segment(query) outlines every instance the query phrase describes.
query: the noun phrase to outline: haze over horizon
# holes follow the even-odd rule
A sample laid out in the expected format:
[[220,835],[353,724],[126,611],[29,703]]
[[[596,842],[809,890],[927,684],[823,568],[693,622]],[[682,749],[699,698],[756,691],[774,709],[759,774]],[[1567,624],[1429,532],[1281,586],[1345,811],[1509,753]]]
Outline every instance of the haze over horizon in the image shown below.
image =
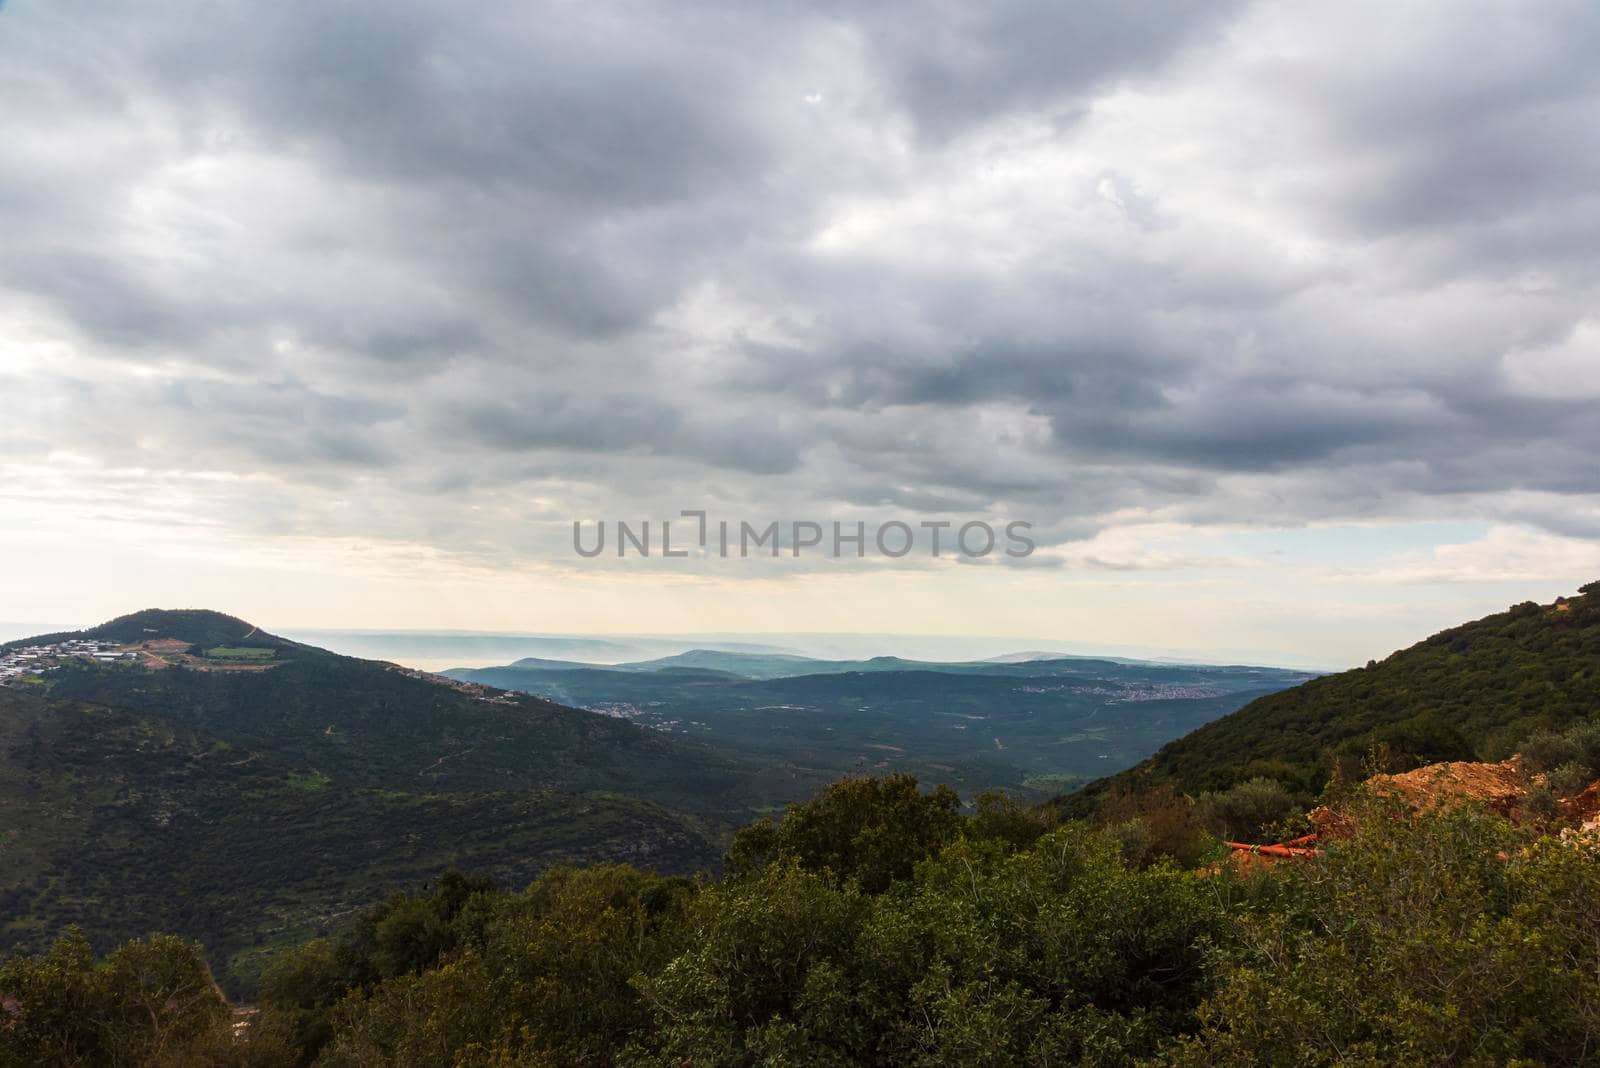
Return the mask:
[[[960,662],[1026,655],[1042,659],[1053,657],[1098,657],[1197,663],[1233,663],[1327,671],[1353,666],[1311,659],[1284,659],[1257,650],[1209,648],[1201,657],[1182,649],[985,635],[767,632],[725,633],[581,633],[406,629],[314,628],[268,624],[262,628],[286,638],[352,656],[389,661],[428,671],[494,666],[529,657],[602,665],[640,661],[705,649],[779,653],[824,660],[861,660],[885,656],[917,661]],[[0,621],[0,643],[56,632],[87,629],[107,620],[92,620],[67,623]]]
[[[933,4],[923,19],[888,6],[345,4],[312,8],[185,0],[155,9],[13,0],[0,7],[0,90],[8,104],[0,190],[0,615],[93,623],[147,606],[208,606],[278,629],[965,636],[1285,664],[1355,665],[1530,596],[1546,602],[1600,576],[1600,133],[1600,7],[1582,2],[1447,4]],[[572,522],[668,520],[696,507],[732,521],[1029,521],[1039,550],[1027,558],[578,558]]]
[[[253,624],[279,636],[353,657],[391,662],[426,671],[497,666],[528,658],[603,666],[646,661],[701,650],[783,654],[825,661],[867,660],[878,656],[944,664],[1008,659],[1097,658],[1151,662],[1270,667],[1329,673],[1359,665],[1256,649],[1205,645],[1198,652],[1189,648],[1055,640],[1039,637],[918,633],[750,631],[746,632],[535,632],[409,628],[326,628],[257,623]],[[89,629],[108,619],[67,622],[0,621],[0,643],[51,633]]]

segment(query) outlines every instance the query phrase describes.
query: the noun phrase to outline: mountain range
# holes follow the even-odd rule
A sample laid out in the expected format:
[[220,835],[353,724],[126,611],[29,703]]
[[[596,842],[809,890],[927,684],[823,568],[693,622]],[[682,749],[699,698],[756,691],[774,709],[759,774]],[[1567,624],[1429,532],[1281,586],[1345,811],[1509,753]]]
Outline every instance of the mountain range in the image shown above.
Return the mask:
[[861,660],[836,660],[706,649],[645,661],[601,666],[527,658],[503,667],[449,670],[448,677],[600,711],[672,734],[735,749],[764,764],[816,769],[831,779],[849,773],[905,771],[973,794],[995,788],[1038,799],[1130,765],[1168,741],[1266,694],[1307,680],[1308,673],[1273,668],[1189,665],[1092,658],[939,662],[884,656]]

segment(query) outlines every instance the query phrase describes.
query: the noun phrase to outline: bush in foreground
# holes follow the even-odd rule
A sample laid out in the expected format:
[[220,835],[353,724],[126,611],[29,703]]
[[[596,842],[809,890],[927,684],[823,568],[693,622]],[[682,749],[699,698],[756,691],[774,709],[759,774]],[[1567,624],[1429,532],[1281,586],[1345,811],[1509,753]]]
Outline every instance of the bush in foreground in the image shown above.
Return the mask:
[[738,836],[729,875],[719,880],[664,879],[624,866],[553,869],[520,893],[452,874],[424,893],[393,896],[367,912],[341,940],[312,942],[276,962],[263,979],[261,1012],[244,1042],[226,1041],[226,1014],[194,947],[167,938],[128,944],[97,964],[77,935],[41,956],[1,965],[0,1064],[621,1066],[890,1065],[1592,1063],[1600,1057],[1600,860],[1592,844],[1539,837],[1481,812],[1455,809],[1414,817],[1377,798],[1357,803],[1354,838],[1329,845],[1322,858],[1237,875],[1227,863],[1177,864],[1150,843],[1195,851],[1193,805],[1170,796],[1106,827],[1056,826],[996,797],[970,815],[908,780],[848,783]]

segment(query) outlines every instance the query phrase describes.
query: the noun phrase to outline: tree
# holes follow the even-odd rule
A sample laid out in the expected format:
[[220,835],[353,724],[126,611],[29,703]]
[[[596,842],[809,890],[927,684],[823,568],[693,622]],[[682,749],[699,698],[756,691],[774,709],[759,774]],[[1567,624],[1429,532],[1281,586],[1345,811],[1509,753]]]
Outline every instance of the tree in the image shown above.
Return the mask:
[[1199,800],[1202,817],[1216,832],[1233,839],[1255,842],[1276,838],[1286,821],[1303,813],[1305,807],[1281,782],[1259,776],[1238,784],[1226,791],[1205,793]]
[[263,972],[258,995],[261,1011],[253,1027],[279,1029],[295,1049],[299,1063],[310,1064],[332,1036],[331,1009],[346,991],[345,975],[332,942],[326,939],[316,939],[274,959]]
[[779,857],[792,857],[810,871],[829,871],[842,878],[855,878],[867,892],[882,892],[894,881],[909,878],[916,863],[958,837],[964,829],[959,796],[945,785],[923,794],[913,776],[898,774],[882,778],[849,778],[830,787],[814,801],[791,806],[779,824],[763,821],[736,833],[728,858],[728,868],[735,873],[759,872]]
[[13,957],[0,966],[0,991],[5,992],[7,1021],[0,1028],[0,1063],[113,1066],[182,1063],[197,1045],[213,1045],[227,1030],[231,1014],[196,945],[168,935],[125,943],[97,964],[82,931],[71,927],[43,955]]

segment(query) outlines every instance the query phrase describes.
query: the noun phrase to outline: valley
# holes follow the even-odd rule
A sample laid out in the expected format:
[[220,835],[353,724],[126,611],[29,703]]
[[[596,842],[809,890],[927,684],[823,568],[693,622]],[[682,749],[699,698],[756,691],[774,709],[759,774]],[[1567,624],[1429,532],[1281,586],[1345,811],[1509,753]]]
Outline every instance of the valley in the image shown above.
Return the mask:
[[819,661],[797,656],[773,657],[703,650],[659,660],[603,667],[541,661],[446,672],[450,677],[532,694],[623,719],[677,736],[714,741],[770,762],[804,764],[837,775],[905,771],[929,781],[947,782],[967,794],[1000,788],[1040,799],[1130,765],[1168,741],[1243,706],[1255,697],[1308,680],[1306,673],[1267,668],[1194,666],[1079,658],[1010,662],[916,662],[887,657],[864,661]]

